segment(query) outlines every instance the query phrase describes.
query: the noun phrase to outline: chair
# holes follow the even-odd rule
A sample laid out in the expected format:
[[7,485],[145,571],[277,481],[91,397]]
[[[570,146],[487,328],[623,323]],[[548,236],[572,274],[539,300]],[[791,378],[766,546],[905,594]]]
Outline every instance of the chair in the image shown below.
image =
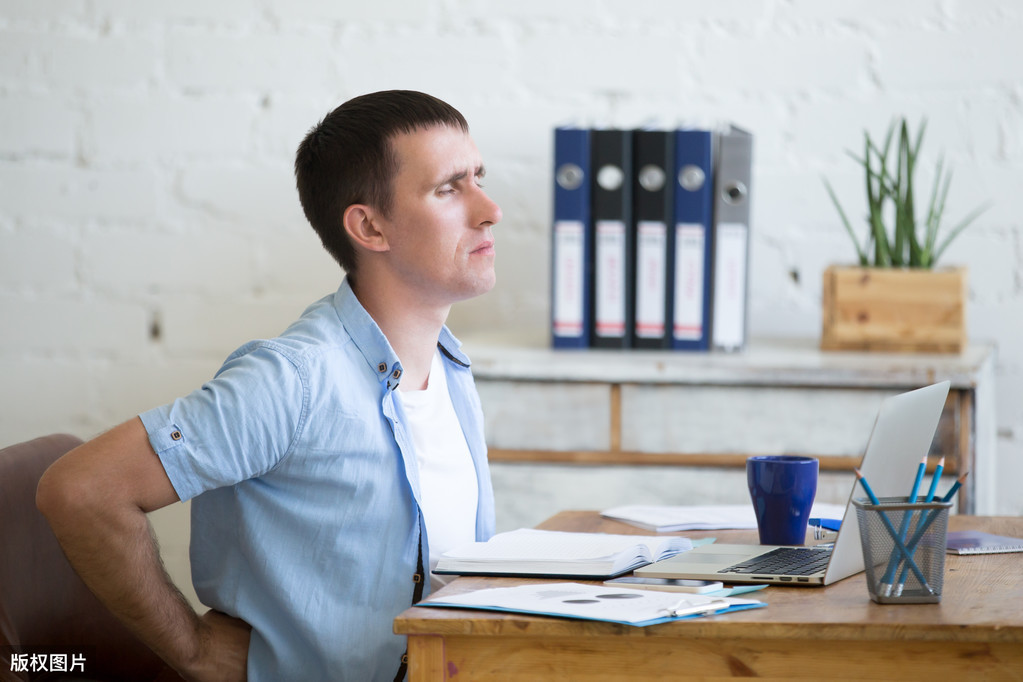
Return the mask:
[[[73,435],[55,434],[0,449],[0,680],[25,682],[30,680],[101,681],[143,681],[180,679],[170,668],[112,615],[88,589],[69,564],[47,522],[35,506],[35,493],[39,477],[53,461],[82,442]],[[12,671],[11,656],[40,653],[35,671]],[[54,673],[50,667],[71,668],[72,658],[76,654],[84,657],[84,672],[77,666],[76,672]],[[54,654],[63,656],[66,665],[61,665]]]

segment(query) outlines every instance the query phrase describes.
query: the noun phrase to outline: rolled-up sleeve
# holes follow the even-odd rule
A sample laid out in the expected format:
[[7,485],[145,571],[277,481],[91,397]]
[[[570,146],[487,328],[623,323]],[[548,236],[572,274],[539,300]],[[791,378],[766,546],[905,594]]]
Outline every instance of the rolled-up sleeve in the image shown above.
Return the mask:
[[289,454],[308,413],[308,386],[299,369],[284,350],[268,342],[253,342],[233,353],[214,378],[195,391],[172,402],[140,414],[151,444],[159,457],[180,499],[186,500],[208,490],[230,485],[264,474],[272,469]]

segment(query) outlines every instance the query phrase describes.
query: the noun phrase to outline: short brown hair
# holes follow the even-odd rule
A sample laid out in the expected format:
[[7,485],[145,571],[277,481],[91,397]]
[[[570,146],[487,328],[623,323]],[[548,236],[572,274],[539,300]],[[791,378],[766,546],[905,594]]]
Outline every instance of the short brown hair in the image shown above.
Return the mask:
[[398,169],[398,160],[390,142],[395,136],[440,125],[448,126],[468,132],[468,125],[461,113],[443,101],[421,92],[402,90],[391,90],[362,95],[340,105],[309,131],[296,152],[295,171],[299,198],[307,219],[319,236],[325,248],[349,274],[356,270],[356,252],[342,224],[344,211],[353,204],[365,204],[388,214],[393,202],[393,179]]

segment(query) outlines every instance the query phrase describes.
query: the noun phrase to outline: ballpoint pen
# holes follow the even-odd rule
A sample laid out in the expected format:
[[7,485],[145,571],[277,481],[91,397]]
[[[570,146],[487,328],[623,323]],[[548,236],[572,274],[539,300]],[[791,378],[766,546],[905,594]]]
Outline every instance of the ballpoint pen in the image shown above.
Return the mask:
[[715,599],[709,602],[694,604],[691,602],[689,597],[683,597],[672,606],[666,609],[670,617],[679,617],[688,615],[705,614],[720,610],[727,607],[729,603],[725,600],[721,599]]

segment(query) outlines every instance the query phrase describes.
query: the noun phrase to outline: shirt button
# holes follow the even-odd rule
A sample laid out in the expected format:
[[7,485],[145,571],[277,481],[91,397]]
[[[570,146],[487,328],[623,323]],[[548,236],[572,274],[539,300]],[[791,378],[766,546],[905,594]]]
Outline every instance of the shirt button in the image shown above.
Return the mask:
[[401,375],[402,371],[400,369],[396,369],[392,374],[393,379],[399,379]]
[[382,362],[378,364],[378,370],[381,374],[387,371],[387,367],[386,364]]
[[416,572],[413,576],[413,582],[417,584],[421,582],[423,578],[422,574]]
[[182,433],[178,430],[174,430],[170,435],[171,439],[175,441],[179,441],[183,438]]

